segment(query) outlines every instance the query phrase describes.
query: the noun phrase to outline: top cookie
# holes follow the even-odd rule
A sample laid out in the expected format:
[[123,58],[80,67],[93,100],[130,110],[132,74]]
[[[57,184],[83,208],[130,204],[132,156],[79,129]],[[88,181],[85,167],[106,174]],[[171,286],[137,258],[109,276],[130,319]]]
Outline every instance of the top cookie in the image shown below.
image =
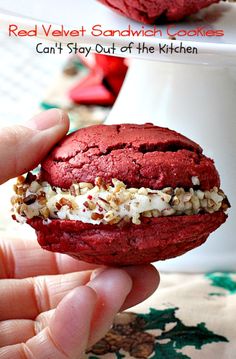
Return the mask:
[[212,160],[203,155],[201,147],[184,136],[174,131],[149,124],[142,125],[128,124],[121,125],[97,125],[81,129],[65,137],[49,154],[42,164],[41,179],[48,181],[51,185],[63,188],[68,188],[74,183],[85,182],[94,183],[96,177],[100,177],[107,183],[111,183],[112,179],[116,178],[124,182],[127,186],[136,188],[145,187],[155,189],[161,189],[169,186],[174,188],[178,187],[189,188],[199,184],[202,190],[209,190],[215,186],[220,187],[219,176]]

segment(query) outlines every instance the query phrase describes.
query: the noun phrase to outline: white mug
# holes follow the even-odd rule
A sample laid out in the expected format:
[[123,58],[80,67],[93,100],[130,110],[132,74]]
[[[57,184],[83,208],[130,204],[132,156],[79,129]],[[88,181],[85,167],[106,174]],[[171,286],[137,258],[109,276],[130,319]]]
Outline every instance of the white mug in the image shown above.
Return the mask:
[[180,257],[157,263],[158,269],[174,271],[191,271],[196,272],[216,270],[236,270],[236,184],[236,72],[236,68],[227,68],[202,65],[189,65],[133,60],[123,87],[116,103],[106,123],[142,123],[149,122],[175,130],[195,141],[203,148],[204,154],[214,159],[221,178],[221,186],[231,202],[232,208],[228,211],[229,217],[225,224],[210,236],[205,244],[198,248],[191,251]]

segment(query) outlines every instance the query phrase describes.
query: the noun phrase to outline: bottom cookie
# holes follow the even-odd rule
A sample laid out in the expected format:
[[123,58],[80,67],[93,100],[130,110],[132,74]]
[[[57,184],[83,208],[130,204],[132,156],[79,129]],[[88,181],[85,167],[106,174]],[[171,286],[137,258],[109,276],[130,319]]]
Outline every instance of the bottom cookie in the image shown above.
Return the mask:
[[143,218],[141,225],[130,224],[130,223],[114,225],[97,225],[87,224],[79,221],[54,219],[47,223],[38,217],[26,220],[36,231],[39,244],[45,249],[50,251],[64,253],[81,260],[92,263],[118,266],[127,265],[143,264],[171,258],[181,255],[205,242],[210,233],[216,230],[227,219],[227,215],[222,211],[210,214],[186,215],[180,216],[152,218]]

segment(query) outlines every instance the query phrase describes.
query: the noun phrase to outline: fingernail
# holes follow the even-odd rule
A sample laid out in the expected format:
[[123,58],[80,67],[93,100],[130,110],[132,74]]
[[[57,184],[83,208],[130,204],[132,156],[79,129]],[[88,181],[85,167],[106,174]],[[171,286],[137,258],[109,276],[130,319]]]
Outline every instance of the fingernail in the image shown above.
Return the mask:
[[92,271],[90,278],[90,282],[91,281],[94,279],[103,272],[106,268],[107,267],[101,267],[103,268],[98,268]]
[[127,293],[131,291],[132,285],[132,279],[130,275],[125,271],[121,269],[113,268],[104,268],[103,270],[99,271],[98,269],[97,274],[95,270],[95,275],[87,285],[95,289],[100,287],[106,285],[107,289],[110,287],[115,287],[113,286],[119,285],[120,282],[122,286],[126,287]]
[[51,109],[47,111],[45,111],[35,116],[30,120],[25,123],[24,126],[34,130],[42,131],[45,130],[52,128],[58,125],[62,120],[64,113],[59,109]]

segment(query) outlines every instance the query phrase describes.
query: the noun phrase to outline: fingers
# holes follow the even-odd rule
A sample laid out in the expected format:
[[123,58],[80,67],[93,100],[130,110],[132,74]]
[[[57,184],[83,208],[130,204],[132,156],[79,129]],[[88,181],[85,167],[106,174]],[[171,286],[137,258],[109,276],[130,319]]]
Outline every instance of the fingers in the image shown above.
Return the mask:
[[132,280],[126,272],[120,269],[106,269],[90,282],[89,286],[84,286],[76,288],[66,295],[56,308],[55,312],[50,321],[48,326],[39,333],[24,344],[20,344],[6,347],[0,350],[0,358],[15,358],[19,357],[41,359],[47,358],[56,359],[76,359],[82,357],[89,345],[100,339],[108,331],[117,312],[120,309],[132,287]]
[[[35,359],[48,357],[52,358],[77,358],[83,354],[84,350],[103,337],[110,328],[114,317],[121,307],[125,307],[129,304],[135,305],[141,298],[139,291],[144,291],[146,295],[150,294],[150,287],[157,283],[156,278],[158,278],[155,269],[148,265],[145,266],[125,268],[125,270],[117,269],[108,269],[97,271],[86,287],[80,287],[73,290],[62,299],[57,308],[40,314],[35,321],[29,320],[5,321],[0,328],[0,346],[3,345],[11,345],[3,349],[0,349],[0,358],[4,359],[9,358],[18,358],[24,355],[25,358],[30,358],[34,355]],[[145,277],[146,282],[150,282],[150,285],[145,284],[139,277]],[[84,292],[84,288],[91,289],[92,292]],[[26,344],[13,345],[22,341],[26,342]],[[35,337],[29,340],[27,340],[36,333]]]
[[35,322],[32,320],[26,320],[20,319],[22,320],[9,320],[0,322],[0,348],[5,346],[12,345],[27,341],[27,340],[35,335]]
[[39,114],[24,126],[14,126],[0,129],[0,151],[1,155],[0,168],[0,184],[11,178],[18,176],[36,167],[47,153],[67,132],[69,127],[69,121],[67,115],[61,111],[56,109],[54,109]]
[[[0,283],[0,320],[17,319],[35,319],[39,313],[53,309],[69,291],[77,287],[88,283],[91,275],[91,271],[85,271],[81,272],[75,272],[62,275],[41,276],[33,278],[19,279],[3,279]],[[147,265],[146,266],[126,267],[126,275],[129,275],[133,283],[133,289],[127,298],[122,308],[123,309],[134,305],[148,297],[157,288],[159,281],[159,277],[155,268],[151,266]],[[96,277],[89,285],[93,286],[96,281]],[[103,273],[109,273],[108,269]],[[112,285],[112,290],[116,289]],[[106,282],[109,283],[108,277]]]
[[0,290],[1,294],[0,299],[0,320],[17,319],[35,319],[39,313],[55,308],[65,295],[75,288],[85,284],[89,281],[91,273],[89,270],[84,272],[78,272],[54,276],[44,276],[19,280],[15,279],[4,279],[0,281]]
[[126,299],[121,309],[124,310],[133,306],[147,299],[150,295],[154,293],[158,286],[160,282],[160,277],[158,272],[156,268],[152,265],[141,265],[139,266],[133,266],[122,268],[128,273],[132,280],[133,284],[133,290],[129,294]]
[[19,344],[5,347],[0,350],[0,359],[16,359],[20,358],[31,359],[43,359],[47,358],[54,359],[78,359],[83,355],[86,349],[90,330],[90,326],[97,298],[96,293],[89,287],[84,286],[75,289],[65,297],[57,307],[48,327],[43,330],[24,344]]
[[44,275],[61,274],[85,270],[93,269],[99,266],[76,260],[66,255],[50,252],[42,249],[36,240],[10,239],[0,239],[0,278],[23,278]]
[[29,339],[36,335],[49,325],[51,319],[55,312],[55,309],[45,312],[39,314],[35,320],[17,319],[11,320],[7,320],[0,322],[0,348],[4,346],[17,344],[20,343],[25,342]]

